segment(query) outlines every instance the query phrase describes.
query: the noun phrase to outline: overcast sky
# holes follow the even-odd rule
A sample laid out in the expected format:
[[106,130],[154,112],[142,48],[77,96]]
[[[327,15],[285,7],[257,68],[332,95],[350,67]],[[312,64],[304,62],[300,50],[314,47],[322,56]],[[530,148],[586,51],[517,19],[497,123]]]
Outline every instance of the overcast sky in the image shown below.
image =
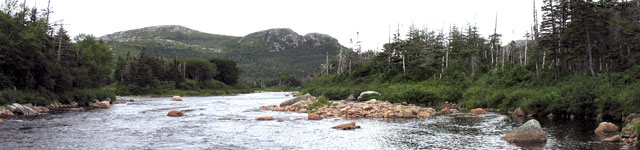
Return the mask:
[[[302,35],[312,32],[328,34],[338,39],[343,46],[352,47],[348,40],[356,38],[356,32],[360,33],[363,49],[376,49],[388,41],[389,29],[396,30],[399,23],[401,34],[405,34],[411,24],[421,27],[447,31],[451,25],[464,26],[477,24],[483,37],[493,33],[496,13],[498,17],[498,32],[503,35],[503,42],[522,38],[533,23],[533,0],[390,0],[386,1],[364,0],[319,0],[315,1],[299,0],[51,0],[52,16],[52,21],[64,20],[65,27],[72,36],[81,33],[92,34],[99,37],[114,32],[159,25],[182,25],[197,30],[209,33],[236,36],[243,36],[258,31],[273,28],[289,28]],[[29,5],[35,5],[39,8],[46,8],[47,0],[26,0]],[[539,11],[542,0],[535,0]]]

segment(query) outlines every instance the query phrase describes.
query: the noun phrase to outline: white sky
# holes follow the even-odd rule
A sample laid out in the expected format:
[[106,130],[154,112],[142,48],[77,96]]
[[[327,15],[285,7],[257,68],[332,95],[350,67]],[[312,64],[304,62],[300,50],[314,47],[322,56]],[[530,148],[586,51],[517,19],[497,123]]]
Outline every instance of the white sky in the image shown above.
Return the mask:
[[[72,36],[82,33],[92,34],[98,37],[115,32],[157,25],[181,25],[197,30],[209,33],[236,36],[242,36],[258,31],[273,28],[290,28],[302,35],[312,32],[317,32],[330,35],[338,39],[341,44],[350,48],[349,39],[356,39],[356,32],[360,32],[360,39],[365,50],[379,48],[388,41],[389,25],[392,31],[400,25],[401,34],[405,34],[411,24],[421,27],[447,31],[450,25],[463,26],[477,24],[483,37],[493,33],[496,13],[498,17],[498,32],[503,35],[503,43],[516,39],[521,39],[533,23],[533,0],[389,0],[385,1],[367,0],[318,0],[314,1],[304,0],[51,0],[52,16],[52,21],[64,20],[65,27]],[[28,5],[35,5],[39,8],[46,8],[47,0],[27,0]],[[535,0],[537,9],[542,5],[542,0]]]

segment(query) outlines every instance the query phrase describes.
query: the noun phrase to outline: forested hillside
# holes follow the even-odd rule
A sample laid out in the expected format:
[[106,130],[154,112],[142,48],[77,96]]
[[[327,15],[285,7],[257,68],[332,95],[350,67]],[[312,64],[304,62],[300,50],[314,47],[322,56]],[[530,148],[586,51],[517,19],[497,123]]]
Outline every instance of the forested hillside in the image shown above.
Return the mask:
[[141,49],[145,48],[150,55],[157,55],[168,58],[210,58],[217,57],[230,59],[238,62],[238,67],[246,73],[241,76],[247,81],[253,81],[257,79],[269,79],[277,77],[281,73],[287,73],[299,77],[304,77],[309,76],[316,72],[319,65],[323,63],[327,56],[336,56],[340,50],[348,51],[338,43],[336,39],[324,34],[312,33],[302,36],[289,29],[272,29],[256,32],[243,37],[236,37],[219,35],[204,33],[181,26],[172,25],[166,26],[156,26],[119,32],[101,37],[111,47],[116,56],[124,57],[128,53],[133,56],[139,54]]
[[412,26],[404,39],[399,38],[402,33],[395,33],[393,41],[384,45],[384,51],[376,53],[372,58],[371,53],[361,54],[353,59],[355,63],[350,71],[340,72],[338,68],[344,68],[339,61],[332,61],[330,73],[321,75],[303,86],[303,91],[318,95],[325,95],[333,99],[343,99],[350,95],[369,90],[374,90],[383,94],[378,99],[429,105],[438,105],[446,103],[458,103],[461,107],[472,108],[480,107],[498,108],[505,111],[521,107],[526,113],[540,115],[554,114],[563,116],[612,117],[620,117],[640,110],[640,29],[640,4],[636,1],[627,2],[607,1],[591,1],[545,0],[542,7],[543,19],[539,22],[530,15],[533,25],[529,34],[523,35],[526,40],[501,43],[501,34],[480,35],[474,26],[453,27],[447,32],[419,28]]

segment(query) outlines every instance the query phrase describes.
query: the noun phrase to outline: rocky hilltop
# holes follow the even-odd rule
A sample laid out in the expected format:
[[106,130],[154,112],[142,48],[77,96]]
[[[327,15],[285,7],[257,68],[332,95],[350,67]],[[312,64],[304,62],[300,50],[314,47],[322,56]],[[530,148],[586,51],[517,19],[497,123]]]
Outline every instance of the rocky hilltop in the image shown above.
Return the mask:
[[271,78],[276,77],[279,73],[283,72],[299,76],[306,76],[311,75],[320,64],[324,63],[327,53],[332,56],[337,55],[340,49],[347,50],[337,42],[338,40],[328,35],[319,33],[310,33],[301,35],[290,29],[286,28],[281,28],[271,29],[255,32],[242,37],[230,36],[206,33],[178,25],[162,25],[117,32],[100,37],[106,43],[111,47],[117,57],[125,57],[128,52],[132,55],[136,55],[143,49],[150,53],[170,58],[205,58],[220,57],[237,61],[241,69],[245,72],[242,77],[246,79]]

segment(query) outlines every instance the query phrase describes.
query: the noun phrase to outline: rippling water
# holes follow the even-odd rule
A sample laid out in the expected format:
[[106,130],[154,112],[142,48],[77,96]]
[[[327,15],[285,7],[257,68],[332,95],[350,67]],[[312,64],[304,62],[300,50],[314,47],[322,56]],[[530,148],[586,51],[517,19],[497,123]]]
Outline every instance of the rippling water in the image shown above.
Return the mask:
[[[625,145],[600,142],[593,132],[598,122],[581,121],[540,120],[544,129],[549,135],[548,143],[541,145],[512,145],[499,138],[528,120],[493,113],[478,116],[462,114],[416,119],[365,119],[343,120],[326,119],[318,121],[308,121],[305,114],[256,110],[258,106],[278,104],[287,99],[282,92],[269,92],[267,93],[241,94],[236,96],[184,97],[182,102],[169,101],[170,98],[134,98],[136,102],[112,105],[111,109],[102,109],[77,112],[53,112],[49,114],[26,118],[20,117],[4,118],[8,121],[0,126],[0,149],[323,149],[498,149],[620,149]],[[349,122],[355,122],[363,128],[349,131],[331,129],[332,126]],[[185,117],[166,117],[167,112],[174,109],[185,111]],[[272,116],[285,121],[256,121],[257,116]],[[241,112],[250,108],[252,112]],[[219,120],[223,118],[229,118],[232,120]]]

